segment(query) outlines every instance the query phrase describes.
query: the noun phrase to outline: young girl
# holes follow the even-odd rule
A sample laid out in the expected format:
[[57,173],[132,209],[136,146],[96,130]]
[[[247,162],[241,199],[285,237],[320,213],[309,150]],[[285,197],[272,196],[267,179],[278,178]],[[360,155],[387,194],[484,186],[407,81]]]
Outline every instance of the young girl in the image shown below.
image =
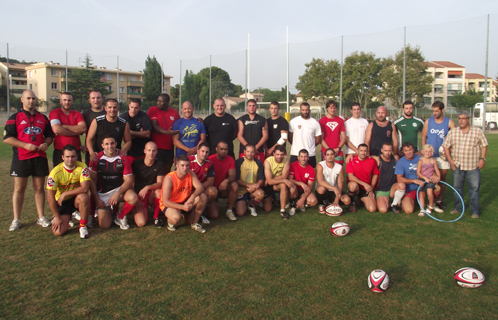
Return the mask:
[[425,215],[423,208],[425,207],[425,196],[427,192],[427,194],[429,205],[426,210],[427,213],[432,213],[432,210],[441,213],[444,211],[439,208],[434,206],[434,196],[435,192],[439,192],[439,186],[434,183],[431,178],[434,175],[440,179],[440,172],[437,166],[437,161],[433,158],[434,149],[431,145],[427,144],[423,146],[421,151],[422,155],[418,163],[417,170],[417,175],[419,179],[426,182],[424,186],[420,188],[419,196],[421,207],[420,213],[418,215],[422,217]]

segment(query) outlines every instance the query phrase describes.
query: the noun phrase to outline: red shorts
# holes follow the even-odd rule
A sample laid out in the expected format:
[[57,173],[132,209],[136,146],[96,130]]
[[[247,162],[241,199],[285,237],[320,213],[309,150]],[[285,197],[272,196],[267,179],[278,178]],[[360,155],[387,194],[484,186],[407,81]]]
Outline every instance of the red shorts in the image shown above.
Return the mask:
[[[266,161],[265,160],[265,153],[263,152],[259,152],[261,153],[256,153],[254,157],[256,159],[260,160],[262,162]],[[239,155],[239,159],[240,158],[244,157],[245,154],[244,153],[240,153]]]
[[407,197],[413,199],[415,201],[417,201],[416,197],[417,195],[417,190],[412,190],[414,191],[407,192],[406,191],[403,197],[403,198]]
[[154,190],[149,190],[146,194],[143,200],[142,198],[141,200],[140,196],[138,197],[140,202],[142,202],[146,208],[148,207],[149,203],[149,199],[152,194],[153,191],[156,191]]

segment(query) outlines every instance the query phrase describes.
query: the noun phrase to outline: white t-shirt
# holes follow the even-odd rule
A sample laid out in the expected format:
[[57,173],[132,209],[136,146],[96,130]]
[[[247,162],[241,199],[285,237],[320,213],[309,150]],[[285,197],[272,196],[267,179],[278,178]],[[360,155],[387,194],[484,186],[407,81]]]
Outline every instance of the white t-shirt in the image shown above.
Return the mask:
[[334,164],[333,168],[332,168],[327,165],[325,160],[318,163],[323,169],[323,177],[325,181],[326,182],[330,185],[334,187],[337,187],[337,183],[338,177],[342,170],[342,165],[340,165],[334,162]]
[[[348,137],[350,142],[356,147],[360,144],[365,143],[365,136],[366,130],[369,124],[367,120],[363,118],[356,119],[352,117],[345,122],[346,132],[347,137]],[[350,154],[354,153],[354,151],[346,146],[346,154]]]
[[301,149],[305,149],[309,151],[309,156],[315,156],[316,152],[315,145],[315,136],[321,136],[322,132],[318,121],[313,118],[303,119],[300,115],[290,121],[289,126],[289,132],[293,132],[293,138],[291,150],[291,155],[298,156],[298,154]]

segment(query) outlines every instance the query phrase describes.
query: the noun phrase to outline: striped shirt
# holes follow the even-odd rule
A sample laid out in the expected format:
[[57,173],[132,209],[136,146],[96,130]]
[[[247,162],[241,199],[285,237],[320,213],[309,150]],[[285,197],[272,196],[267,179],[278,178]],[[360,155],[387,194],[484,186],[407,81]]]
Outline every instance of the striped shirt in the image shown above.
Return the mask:
[[460,168],[460,170],[468,171],[476,169],[478,167],[478,163],[481,157],[481,148],[488,146],[488,142],[481,129],[471,126],[467,133],[463,132],[460,127],[450,130],[443,144],[444,148],[451,148],[451,156],[455,164],[455,166]]

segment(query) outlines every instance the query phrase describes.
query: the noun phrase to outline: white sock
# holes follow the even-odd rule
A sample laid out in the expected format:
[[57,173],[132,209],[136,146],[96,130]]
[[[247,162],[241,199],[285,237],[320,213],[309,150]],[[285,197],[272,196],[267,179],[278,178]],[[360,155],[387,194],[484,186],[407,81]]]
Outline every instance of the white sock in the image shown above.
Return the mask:
[[399,204],[403,197],[405,193],[405,191],[399,189],[395,191],[393,202],[391,206],[397,206]]

